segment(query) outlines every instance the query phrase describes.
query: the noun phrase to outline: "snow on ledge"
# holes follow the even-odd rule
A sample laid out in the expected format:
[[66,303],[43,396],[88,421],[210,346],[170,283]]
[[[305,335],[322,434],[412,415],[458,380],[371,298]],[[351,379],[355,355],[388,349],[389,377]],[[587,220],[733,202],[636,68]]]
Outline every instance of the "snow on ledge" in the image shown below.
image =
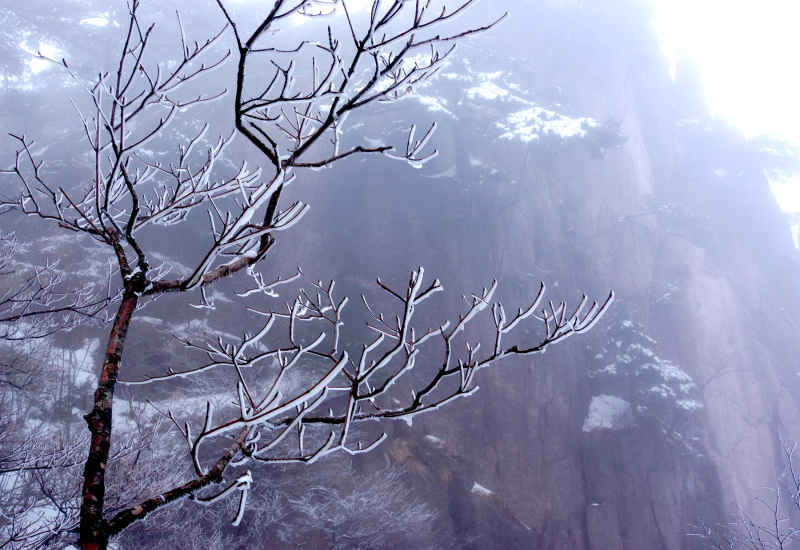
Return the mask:
[[611,430],[618,430],[629,426],[632,422],[632,410],[631,405],[628,401],[612,395],[602,394],[601,395],[593,396],[589,406],[588,412],[583,424],[582,431],[587,432],[604,429]]
[[84,25],[88,25],[98,27],[106,27],[109,23],[109,19],[104,16],[95,16],[91,17],[87,17],[83,18],[79,21],[79,24]]
[[476,482],[475,481],[471,489],[471,493],[476,494],[480,496],[486,497],[490,496],[494,494],[494,492],[490,490]]
[[585,137],[588,129],[599,126],[598,122],[589,117],[571,117],[536,105],[532,107],[510,114],[505,121],[496,123],[497,127],[504,132],[499,138],[506,140],[518,139],[525,143],[537,140],[543,135],[556,135],[563,139]]

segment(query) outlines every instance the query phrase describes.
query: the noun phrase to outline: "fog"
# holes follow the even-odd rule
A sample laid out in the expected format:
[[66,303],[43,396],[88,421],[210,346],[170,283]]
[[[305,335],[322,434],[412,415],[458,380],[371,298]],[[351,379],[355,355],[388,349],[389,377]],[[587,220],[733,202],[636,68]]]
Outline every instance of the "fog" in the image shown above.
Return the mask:
[[[166,90],[120,133],[127,144],[159,127],[116,165],[113,145],[93,153],[96,110],[98,74],[112,88],[128,26],[128,7],[122,2],[29,0],[0,8],[0,253],[0,548],[77,547],[89,433],[84,415],[98,404],[94,391],[120,356],[105,488],[102,529],[155,508],[111,538],[111,548],[497,548],[644,549],[759,548],[757,539],[792,549],[800,514],[791,450],[800,439],[797,207],[798,142],[787,97],[796,88],[781,45],[790,16],[773,5],[747,12],[708,2],[700,5],[631,0],[483,0],[431,30],[424,28],[397,41],[454,38],[416,49],[372,90],[393,92],[347,112],[297,160],[292,155],[333,106],[369,97],[322,87],[307,110],[301,93],[323,81],[330,59],[350,60],[359,47],[352,36],[370,29],[372,1],[316,2],[308,11],[281,18],[252,48],[273,48],[247,66],[243,97],[255,97],[291,63],[293,80],[277,105],[261,105],[260,130],[235,126],[238,42],[216,2],[142,2],[138,14],[143,34],[154,23],[143,58],[128,63],[134,83],[168,75],[192,49],[223,31],[191,66],[203,69],[176,92]],[[272,2],[223,1],[242,38],[257,29]],[[330,79],[364,87],[374,67],[392,64],[386,55],[348,72],[344,61]],[[121,352],[108,346],[115,315],[125,302],[133,305]],[[210,471],[233,444],[221,477],[172,499],[171,492]],[[132,264],[123,279],[109,234],[123,235],[138,222],[135,236],[118,241]],[[750,19],[768,40],[735,41]],[[143,286],[123,292],[142,269],[138,248],[148,259]],[[120,168],[116,192],[92,184]],[[279,199],[270,227],[260,224],[271,198]],[[398,18],[382,32],[401,32],[410,19]],[[432,1],[425,18],[440,15],[442,2]],[[194,194],[176,200],[179,180]],[[377,13],[391,13],[393,2],[381,1]],[[126,230],[128,212],[142,210]]]

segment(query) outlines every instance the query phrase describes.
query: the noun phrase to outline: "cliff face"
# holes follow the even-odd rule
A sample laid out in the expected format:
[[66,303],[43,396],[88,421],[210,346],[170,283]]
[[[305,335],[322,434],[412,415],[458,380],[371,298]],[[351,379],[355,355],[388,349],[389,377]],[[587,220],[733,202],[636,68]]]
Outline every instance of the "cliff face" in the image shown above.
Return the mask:
[[[339,169],[314,189],[314,206],[300,246],[307,270],[324,269],[362,289],[375,274],[401,274],[419,263],[438,275],[453,294],[471,291],[498,277],[507,307],[522,305],[544,279],[553,298],[575,300],[581,290],[600,297],[612,287],[619,297],[612,311],[588,337],[574,339],[542,356],[484,374],[479,395],[406,428],[398,426],[393,443],[360,465],[367,469],[387,461],[404,465],[440,512],[440,531],[468,546],[595,549],[702,548],[703,541],[686,535],[699,523],[720,521],[741,507],[759,516],[752,500],[765,487],[775,487],[783,465],[783,443],[800,438],[797,420],[798,289],[792,278],[798,265],[786,218],[779,212],[762,171],[769,165],[759,148],[708,116],[690,66],[680,66],[675,82],[670,79],[644,9],[631,2],[573,3],[526,2],[499,30],[462,49],[435,85],[418,92],[439,98],[439,158],[421,171],[366,162]],[[408,100],[399,108],[427,121],[426,103]],[[335,256],[324,251],[330,242],[354,242],[353,250]],[[442,315],[456,310],[457,297],[441,306]],[[282,258],[297,258],[298,252],[281,249]]]

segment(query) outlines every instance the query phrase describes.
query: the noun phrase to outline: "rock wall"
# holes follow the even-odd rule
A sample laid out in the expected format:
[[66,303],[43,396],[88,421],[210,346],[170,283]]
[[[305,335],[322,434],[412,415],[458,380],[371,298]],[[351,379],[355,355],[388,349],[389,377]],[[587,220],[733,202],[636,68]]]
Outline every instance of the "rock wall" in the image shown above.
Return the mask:
[[[783,465],[783,442],[800,439],[797,419],[798,289],[793,279],[799,265],[785,216],[780,213],[764,176],[766,161],[757,146],[708,116],[691,65],[683,64],[673,82],[650,29],[647,10],[634,2],[540,2],[525,3],[525,14],[459,52],[471,64],[453,64],[435,86],[454,115],[440,114],[439,158],[422,171],[365,162],[340,167],[313,184],[313,205],[299,247],[279,250],[279,257],[338,277],[355,289],[368,289],[370,277],[383,273],[398,279],[419,263],[440,277],[451,294],[435,313],[438,319],[458,308],[458,296],[499,278],[506,306],[522,304],[544,279],[554,299],[575,300],[582,289],[597,297],[614,288],[618,298],[613,310],[588,337],[575,338],[544,355],[483,374],[480,394],[433,416],[395,427],[394,440],[372,458],[359,459],[360,468],[373,469],[386,462],[405,465],[423,495],[440,509],[441,534],[457,547],[613,549],[702,548],[705,542],[689,535],[696,524],[719,522],[742,507],[760,518],[752,499],[765,487],[775,487]],[[497,121],[508,115],[508,95],[486,99],[473,89],[481,81],[520,84],[507,92],[549,108],[598,120],[602,129],[567,138],[544,132],[532,140],[498,138]],[[408,101],[401,110],[429,118],[432,114]],[[345,252],[330,254],[330,242],[352,244]],[[372,120],[370,128],[398,129]],[[501,79],[484,75],[502,70]]]

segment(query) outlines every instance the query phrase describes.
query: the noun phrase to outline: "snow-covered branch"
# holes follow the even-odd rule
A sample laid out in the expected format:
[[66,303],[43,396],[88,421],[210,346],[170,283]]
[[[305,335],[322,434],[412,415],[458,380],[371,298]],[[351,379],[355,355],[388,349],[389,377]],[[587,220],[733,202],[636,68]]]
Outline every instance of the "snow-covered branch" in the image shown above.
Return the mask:
[[[422,266],[411,273],[405,290],[395,289],[378,278],[378,288],[401,306],[393,324],[362,296],[375,338],[353,350],[341,349],[342,312],[348,301],[334,296],[335,282],[314,281],[309,289],[300,288],[295,299],[276,309],[249,309],[265,319],[256,332],[243,334],[238,341],[184,342],[206,359],[195,368],[127,383],[140,385],[169,380],[197,381],[200,376],[216,376],[214,384],[231,388],[231,405],[219,409],[209,401],[202,415],[180,420],[173,411],[166,413],[187,443],[198,479],[208,475],[207,459],[215,460],[212,442],[232,432],[249,434],[230,463],[237,469],[253,461],[265,463],[311,463],[338,451],[354,454],[371,451],[387,438],[386,433],[369,427],[382,419],[401,419],[410,423],[416,415],[434,410],[477,391],[476,373],[507,358],[543,352],[547,347],[590,328],[608,310],[614,295],[584,312],[587,299],[584,295],[569,315],[565,302],[540,308],[546,288],[541,284],[531,304],[507,319],[503,305],[495,299],[497,281],[470,297],[467,309],[454,320],[445,320],[432,328],[418,328],[415,322],[416,311],[444,288],[438,278],[426,285]],[[504,345],[503,338],[512,338],[526,321],[541,325],[542,336],[536,341]],[[495,335],[482,345],[467,338],[467,328],[483,319],[495,325]],[[264,285],[262,277],[255,277],[260,286],[245,293],[251,298],[259,289],[266,299],[275,298],[274,285],[301,278],[300,270],[295,276]],[[438,342],[440,357],[435,364],[417,359],[423,349],[435,350]],[[217,497],[233,491],[233,483]],[[222,383],[222,372],[231,382]],[[197,499],[211,498],[198,494]]]
[[[382,153],[418,166],[437,154],[421,152],[436,126],[431,126],[423,139],[414,142],[412,129],[404,152],[394,153],[391,144],[376,146],[357,145],[341,151],[341,137],[348,115],[375,102],[394,101],[412,93],[414,88],[432,77],[451,53],[459,40],[491,28],[505,16],[483,26],[464,29],[450,35],[443,31],[447,23],[470,7],[475,0],[462,0],[451,10],[443,3],[440,9],[429,2],[374,1],[366,17],[359,18],[349,9],[347,0],[299,3],[283,12],[284,2],[274,2],[273,8],[246,39],[222,0],[216,0],[233,31],[239,50],[235,111],[237,129],[265,154],[277,170],[293,167],[323,168],[340,159],[359,153]],[[334,21],[327,24],[324,41],[298,39],[296,46],[283,49],[256,46],[286,13],[301,13],[309,17],[326,16]],[[265,80],[244,77],[252,65],[267,67],[269,76]],[[318,145],[324,142],[327,137],[328,153],[321,153]]]
[[111,288],[110,280],[100,289],[97,285],[71,286],[66,274],[56,262],[44,261],[41,265],[23,263],[19,257],[19,241],[14,233],[0,233],[0,340],[23,340],[43,338],[56,332],[69,329],[93,320],[104,320],[107,306],[118,299],[118,295]]

